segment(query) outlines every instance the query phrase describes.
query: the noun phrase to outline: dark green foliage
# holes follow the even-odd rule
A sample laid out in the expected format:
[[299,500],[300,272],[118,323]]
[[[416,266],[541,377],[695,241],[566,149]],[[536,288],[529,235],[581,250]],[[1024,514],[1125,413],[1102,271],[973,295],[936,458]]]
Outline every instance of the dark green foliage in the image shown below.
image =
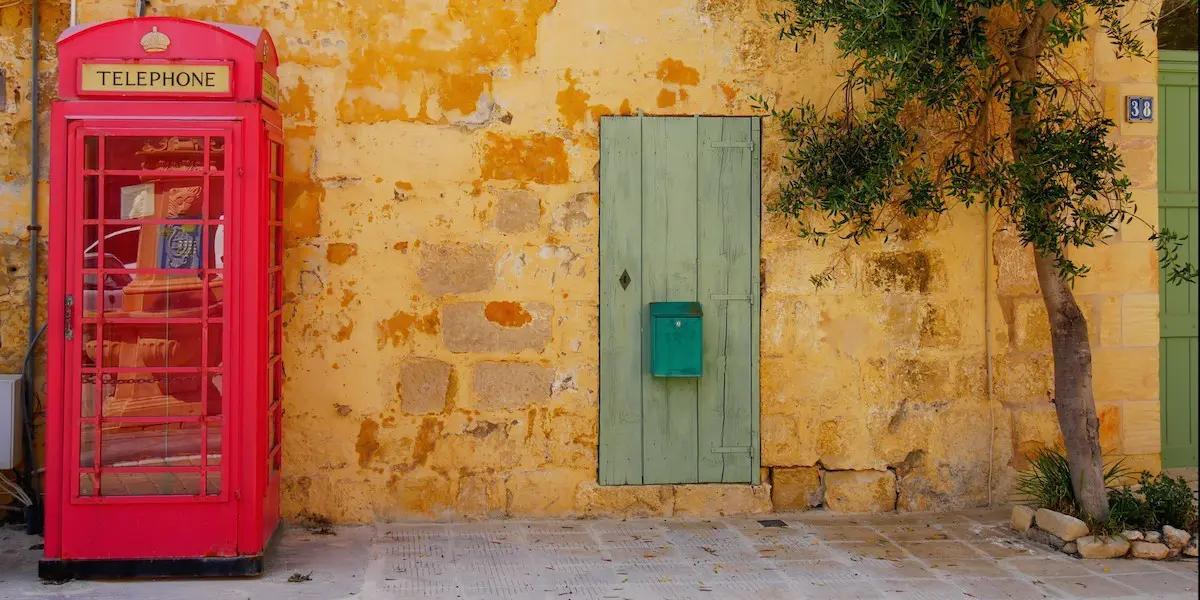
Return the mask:
[[1159,14],[1158,29],[1158,49],[1177,50],[1188,50],[1195,51],[1200,49],[1200,39],[1198,39],[1198,29],[1200,29],[1200,17],[1195,4],[1190,0],[1164,0]]
[[1139,481],[1139,492],[1144,498],[1147,511],[1153,515],[1154,521],[1146,524],[1156,529],[1165,525],[1195,531],[1197,514],[1193,499],[1193,493],[1188,484],[1183,478],[1173,478],[1163,472],[1155,477],[1144,471]]
[[1109,492],[1110,508],[1109,527],[1116,530],[1128,529],[1157,530],[1166,525],[1195,532],[1197,527],[1197,514],[1192,490],[1183,478],[1173,478],[1163,472],[1156,476],[1146,472],[1142,472],[1135,488],[1127,485]]
[[[947,212],[952,206],[985,203],[1014,225],[1022,242],[1053,261],[1066,280],[1086,274],[1088,268],[1068,258],[1069,248],[1090,246],[1107,240],[1121,223],[1138,220],[1118,148],[1108,138],[1114,128],[1093,88],[1066,58],[1069,47],[1087,40],[1089,13],[1097,15],[1100,29],[1121,56],[1145,57],[1140,31],[1155,24],[1154,14],[1143,24],[1126,23],[1127,14],[1140,0],[788,0],[786,9],[767,16],[780,26],[780,37],[800,42],[833,31],[839,51],[849,61],[840,102],[821,105],[808,101],[784,110],[756,97],[758,107],[772,114],[788,146],[783,168],[785,180],[773,209],[795,218],[799,235],[823,244],[831,237],[858,242],[895,233],[907,218]],[[1196,281],[1197,267],[1178,262],[1179,235],[1164,230],[1153,235],[1170,281]]]
[[[1067,514],[1075,515],[1079,514],[1074,490],[1072,486],[1070,468],[1067,458],[1060,452],[1045,447],[1034,452],[1030,459],[1030,468],[1018,474],[1016,491],[1023,502],[1039,508],[1046,508]],[[1129,475],[1129,471],[1123,467],[1120,460],[1105,469],[1104,478],[1106,487],[1112,488],[1118,482]]]
[[1111,529],[1119,532],[1130,529],[1143,529],[1147,524],[1155,522],[1154,513],[1138,495],[1128,486],[1123,487],[1109,491],[1110,514],[1108,523]]

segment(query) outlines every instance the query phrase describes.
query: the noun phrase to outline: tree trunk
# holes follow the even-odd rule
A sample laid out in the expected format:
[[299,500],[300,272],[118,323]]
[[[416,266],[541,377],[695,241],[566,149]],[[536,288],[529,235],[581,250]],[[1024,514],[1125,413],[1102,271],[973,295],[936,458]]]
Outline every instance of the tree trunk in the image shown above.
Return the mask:
[[1084,515],[1096,520],[1107,519],[1109,512],[1106,486],[1103,478],[1103,464],[1099,439],[1099,422],[1093,398],[1091,352],[1086,319],[1075,300],[1068,284],[1059,275],[1052,258],[1034,250],[1036,269],[1043,299],[1048,312],[1053,356],[1055,406],[1058,420],[1065,442],[1072,483],[1079,508]]

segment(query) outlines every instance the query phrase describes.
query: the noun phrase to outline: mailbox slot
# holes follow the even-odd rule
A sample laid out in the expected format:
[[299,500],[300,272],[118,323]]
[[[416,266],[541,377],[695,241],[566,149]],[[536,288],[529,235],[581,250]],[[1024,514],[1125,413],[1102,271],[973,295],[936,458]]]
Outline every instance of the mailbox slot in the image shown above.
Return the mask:
[[701,304],[697,302],[659,302],[649,304],[650,319],[651,374],[656,377],[700,377],[702,373],[703,356],[702,351],[702,311]]

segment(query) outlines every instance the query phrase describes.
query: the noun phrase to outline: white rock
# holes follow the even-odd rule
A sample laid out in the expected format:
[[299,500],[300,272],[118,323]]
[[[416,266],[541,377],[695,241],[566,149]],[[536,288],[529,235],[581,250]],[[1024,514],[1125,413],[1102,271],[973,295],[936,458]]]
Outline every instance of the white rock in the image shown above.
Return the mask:
[[1043,508],[1036,510],[1035,519],[1038,527],[1051,533],[1065,542],[1074,541],[1081,537],[1088,535],[1089,531],[1087,526],[1082,520],[1047,509]]
[[1183,551],[1183,555],[1194,558],[1200,556],[1200,550],[1199,552],[1196,540],[1193,540]]
[[1161,560],[1168,557],[1169,553],[1168,547],[1160,543],[1155,543],[1143,541],[1138,541],[1131,544],[1131,555],[1136,558],[1156,560]]
[[1121,535],[1130,541],[1140,541],[1144,539],[1144,535],[1141,531],[1133,530],[1122,531]]
[[1076,543],[1081,557],[1089,559],[1106,559],[1124,556],[1130,550],[1130,543],[1124,538],[1120,536],[1103,537],[1091,536],[1085,536],[1077,539]]
[[1078,546],[1076,542],[1068,542],[1067,544],[1066,542],[1061,550],[1064,554],[1065,553],[1073,555],[1078,553]]
[[1027,506],[1018,504],[1013,507],[1011,519],[1011,525],[1017,531],[1023,533],[1033,525],[1034,521],[1035,511],[1031,508]]
[[1180,550],[1187,546],[1192,536],[1187,532],[1173,527],[1169,525],[1165,525],[1162,530],[1164,539],[1167,546],[1172,549]]
[[1162,541],[1162,537],[1160,533],[1156,531],[1147,531],[1144,536],[1144,540],[1148,542],[1155,543],[1159,543]]

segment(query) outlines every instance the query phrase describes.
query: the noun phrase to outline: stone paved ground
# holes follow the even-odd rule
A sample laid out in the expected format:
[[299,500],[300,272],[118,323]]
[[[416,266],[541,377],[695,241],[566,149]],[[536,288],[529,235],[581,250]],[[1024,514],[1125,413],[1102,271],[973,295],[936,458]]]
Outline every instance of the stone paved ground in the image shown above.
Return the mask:
[[[40,540],[9,530],[0,531],[0,598],[164,599],[169,600],[468,598],[473,599],[749,599],[762,600],[886,598],[914,599],[1197,598],[1197,561],[1154,562],[1133,560],[1083,561],[1030,544],[1012,535],[1005,525],[1009,511],[994,510],[934,515],[894,515],[856,518],[813,513],[781,517],[788,527],[766,527],[755,519],[679,520],[615,520],[407,524],[338,528],[336,535],[319,535],[300,529],[287,529],[269,562],[269,574],[256,580],[38,583],[34,574],[38,551],[28,548]],[[304,583],[287,582],[296,572],[312,578]]]

